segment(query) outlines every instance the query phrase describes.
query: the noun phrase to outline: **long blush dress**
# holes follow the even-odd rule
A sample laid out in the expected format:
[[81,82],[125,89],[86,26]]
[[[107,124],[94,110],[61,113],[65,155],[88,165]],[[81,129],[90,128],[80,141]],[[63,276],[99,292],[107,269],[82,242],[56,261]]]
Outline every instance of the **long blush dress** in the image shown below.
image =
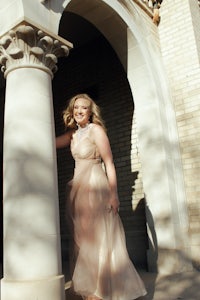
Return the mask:
[[[127,253],[124,230],[119,215],[109,210],[109,203],[108,205],[110,191],[106,173],[102,167],[101,158],[95,145],[90,138],[90,131],[95,124],[90,123],[83,135],[80,139],[74,138],[71,143],[71,150],[75,163],[74,178],[68,183],[70,189],[68,198],[69,212],[72,221],[74,240],[76,250],[76,257],[72,280],[74,291],[83,297],[94,295],[104,300],[130,300],[135,299],[146,294],[145,288]],[[76,136],[79,136],[77,131]]]

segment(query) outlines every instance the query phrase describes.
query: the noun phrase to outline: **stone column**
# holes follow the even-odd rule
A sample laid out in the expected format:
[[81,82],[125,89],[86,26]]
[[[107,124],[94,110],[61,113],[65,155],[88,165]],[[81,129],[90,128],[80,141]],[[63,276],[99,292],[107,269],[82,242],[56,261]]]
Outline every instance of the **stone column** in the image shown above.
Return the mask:
[[59,215],[55,142],[54,120],[53,113],[51,80],[56,68],[57,56],[68,55],[70,44],[58,37],[53,37],[28,24],[20,24],[0,39],[0,62],[6,78],[6,90],[4,136],[4,228],[4,276],[1,282],[1,300],[23,300],[28,299],[55,300],[64,299],[64,279],[61,268],[60,234],[59,229]]

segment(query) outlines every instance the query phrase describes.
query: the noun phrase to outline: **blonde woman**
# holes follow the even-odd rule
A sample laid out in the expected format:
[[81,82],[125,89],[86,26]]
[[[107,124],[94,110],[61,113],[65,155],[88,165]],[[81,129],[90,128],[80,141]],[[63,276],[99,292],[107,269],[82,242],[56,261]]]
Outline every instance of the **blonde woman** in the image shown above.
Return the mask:
[[[60,136],[56,139],[56,144],[57,148],[64,147],[70,145],[72,155],[75,161],[75,166],[73,179],[68,183],[70,190],[68,198],[69,215],[73,225],[73,239],[77,250],[74,270],[72,280],[74,291],[85,299],[90,300],[130,300],[135,299],[146,294],[146,290],[127,253],[124,231],[118,212],[119,208],[116,173],[109,141],[106,132],[104,124],[100,114],[100,109],[92,99],[86,94],[78,94],[71,99],[68,106],[63,114],[63,118],[67,131],[64,135]],[[103,161],[105,168],[102,168]]]

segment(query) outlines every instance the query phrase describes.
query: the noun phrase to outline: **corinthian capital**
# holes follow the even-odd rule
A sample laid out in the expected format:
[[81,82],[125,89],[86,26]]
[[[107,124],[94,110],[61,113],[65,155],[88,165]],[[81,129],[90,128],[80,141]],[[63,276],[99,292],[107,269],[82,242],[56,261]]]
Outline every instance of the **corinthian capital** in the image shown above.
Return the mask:
[[71,47],[69,42],[69,45],[62,43],[60,38],[57,39],[30,25],[23,24],[10,31],[4,36],[0,40],[0,64],[2,65],[1,70],[7,74],[11,70],[22,67],[34,67],[46,70],[52,74],[52,73],[56,72],[57,68],[56,64],[57,62],[57,58],[63,56],[67,56]]

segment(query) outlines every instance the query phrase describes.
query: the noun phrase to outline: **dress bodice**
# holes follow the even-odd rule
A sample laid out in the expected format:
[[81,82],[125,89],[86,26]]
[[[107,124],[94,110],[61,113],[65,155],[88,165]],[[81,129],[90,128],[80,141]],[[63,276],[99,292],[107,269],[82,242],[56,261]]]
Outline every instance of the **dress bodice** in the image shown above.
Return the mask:
[[79,130],[76,131],[71,142],[71,152],[75,162],[82,160],[89,160],[100,161],[101,159],[96,145],[90,136],[90,133],[92,129],[93,124],[91,123],[90,123],[87,128],[80,136],[79,131]]

